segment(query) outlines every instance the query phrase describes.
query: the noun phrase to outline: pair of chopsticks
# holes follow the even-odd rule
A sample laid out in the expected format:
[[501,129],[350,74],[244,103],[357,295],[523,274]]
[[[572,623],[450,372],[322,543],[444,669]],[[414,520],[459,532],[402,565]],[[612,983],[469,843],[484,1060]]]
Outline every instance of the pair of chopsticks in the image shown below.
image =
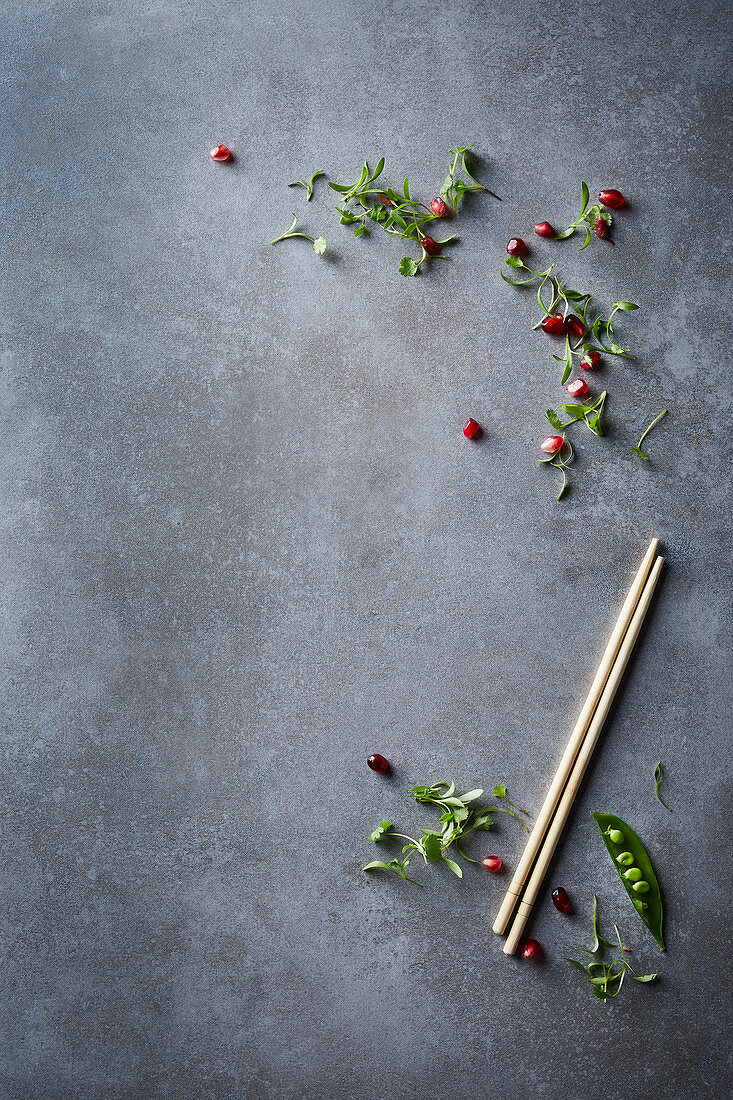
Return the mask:
[[648,610],[664,559],[656,556],[659,540],[655,538],[651,542],[629,592],[603,656],[601,663],[548,793],[539,814],[493,927],[497,935],[505,932],[518,901],[518,910],[504,947],[504,953],[514,955],[586,770]]

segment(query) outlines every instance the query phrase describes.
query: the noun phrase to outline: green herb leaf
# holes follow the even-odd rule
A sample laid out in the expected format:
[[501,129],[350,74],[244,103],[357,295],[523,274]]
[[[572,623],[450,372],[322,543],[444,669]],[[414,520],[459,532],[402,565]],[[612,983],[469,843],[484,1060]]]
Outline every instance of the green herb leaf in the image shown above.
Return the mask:
[[442,848],[440,836],[433,832],[428,832],[423,835],[422,842],[423,851],[425,856],[428,861],[433,862],[437,860],[441,857],[441,852]]
[[399,264],[399,271],[402,276],[414,276],[418,274],[420,264],[410,257],[404,257]]
[[656,766],[654,771],[655,793],[658,800],[668,812],[672,813],[673,812],[669,806],[664,802],[659,793],[659,785],[663,775],[661,761],[659,761]]
[[462,870],[458,864],[450,858],[446,856],[442,856],[442,861],[457,877],[462,878],[463,874]]
[[369,836],[369,841],[376,842],[389,833],[392,828],[392,822],[388,820],[385,820],[378,825]]

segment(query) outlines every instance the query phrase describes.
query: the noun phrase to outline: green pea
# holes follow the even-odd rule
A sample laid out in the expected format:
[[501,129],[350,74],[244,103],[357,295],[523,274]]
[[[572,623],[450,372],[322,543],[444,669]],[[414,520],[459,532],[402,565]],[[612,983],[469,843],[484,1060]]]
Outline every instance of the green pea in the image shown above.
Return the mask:
[[624,840],[624,835],[622,831],[617,829],[608,829],[608,835],[611,841],[616,844],[621,844]]
[[632,888],[636,892],[641,894],[649,892],[650,887],[649,883],[642,879],[634,883]]
[[639,882],[642,878],[642,874],[638,867],[632,867],[623,874],[623,878],[633,883]]
[[634,864],[634,856],[629,852],[624,852],[616,857],[616,862],[623,866],[629,867]]

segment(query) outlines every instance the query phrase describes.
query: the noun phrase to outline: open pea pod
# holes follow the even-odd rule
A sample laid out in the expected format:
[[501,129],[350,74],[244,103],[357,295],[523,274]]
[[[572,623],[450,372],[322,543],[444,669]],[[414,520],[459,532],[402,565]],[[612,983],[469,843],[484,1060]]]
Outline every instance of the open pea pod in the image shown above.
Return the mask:
[[650,859],[640,839],[631,827],[615,815],[593,812],[592,815],[598,826],[605,844],[629,896],[639,915],[654,937],[661,950],[665,950],[662,930],[663,918],[663,908],[660,888]]

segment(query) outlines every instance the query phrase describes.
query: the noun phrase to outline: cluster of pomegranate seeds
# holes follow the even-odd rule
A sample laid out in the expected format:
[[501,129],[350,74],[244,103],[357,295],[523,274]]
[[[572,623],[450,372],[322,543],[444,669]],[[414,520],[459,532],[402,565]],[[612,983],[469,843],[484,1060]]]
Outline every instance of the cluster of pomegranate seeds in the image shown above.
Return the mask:
[[521,957],[525,959],[530,959],[538,961],[542,959],[544,955],[542,947],[538,941],[531,939],[527,939],[523,944],[521,951]]
[[578,397],[588,395],[589,389],[587,382],[584,379],[580,378],[575,380],[564,388],[572,397]]
[[523,239],[516,237],[510,239],[506,247],[506,252],[512,256],[521,256],[525,255],[527,248],[526,244]]
[[482,434],[482,429],[479,423],[474,418],[469,418],[464,425],[463,432],[466,438],[471,439],[478,439]]
[[380,754],[372,754],[367,759],[367,763],[370,769],[379,773],[386,773],[389,769],[390,765],[386,758]]
[[420,239],[420,242],[425,252],[430,256],[437,256],[440,252],[440,244],[431,237],[427,236]]
[[496,873],[501,871],[503,864],[501,858],[497,856],[487,856],[481,862],[483,867],[485,867],[489,872]]
[[611,209],[619,209],[625,205],[625,199],[622,193],[615,189],[604,189],[599,194],[599,201],[605,206]]
[[229,148],[225,144],[220,144],[210,150],[210,156],[214,161],[223,162],[229,159],[231,155]]
[[544,332],[554,336],[560,336],[565,334],[566,330],[564,316],[560,313],[547,315],[542,321],[541,326]]
[[554,454],[562,450],[564,443],[563,436],[548,436],[540,445],[540,449],[547,454]]
[[585,353],[580,362],[581,367],[586,370],[590,370],[595,368],[600,360],[601,357],[598,351],[591,350]]
[[546,239],[554,239],[557,235],[556,231],[550,223],[544,220],[543,222],[537,223],[534,227],[535,234]]
[[558,911],[564,914],[570,914],[573,908],[572,903],[566,891],[562,888],[556,888],[551,895],[553,904]]
[[432,212],[438,217],[443,217],[447,212],[447,206],[445,202],[442,198],[436,196],[436,197],[432,199],[429,205]]

